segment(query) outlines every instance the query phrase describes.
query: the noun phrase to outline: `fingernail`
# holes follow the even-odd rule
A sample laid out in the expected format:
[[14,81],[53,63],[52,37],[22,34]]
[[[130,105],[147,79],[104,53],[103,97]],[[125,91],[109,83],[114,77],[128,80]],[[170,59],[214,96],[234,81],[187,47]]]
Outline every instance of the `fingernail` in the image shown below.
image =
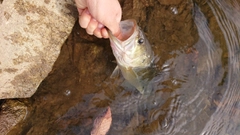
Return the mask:
[[92,18],[92,21],[98,22],[97,21],[95,18]]
[[99,29],[101,29],[105,26],[103,24],[99,23],[98,26]]

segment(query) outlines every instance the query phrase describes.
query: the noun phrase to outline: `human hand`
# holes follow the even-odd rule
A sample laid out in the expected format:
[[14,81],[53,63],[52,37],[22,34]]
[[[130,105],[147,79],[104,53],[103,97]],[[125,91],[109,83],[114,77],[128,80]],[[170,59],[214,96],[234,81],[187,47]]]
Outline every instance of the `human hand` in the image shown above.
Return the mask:
[[119,25],[121,19],[122,13],[121,7],[118,1],[119,0],[75,0],[78,9],[79,15],[79,23],[82,28],[85,28],[87,33],[91,35],[95,34],[94,35],[99,38],[108,38],[109,36],[106,27],[113,33],[113,35],[117,36],[120,34],[120,30]]

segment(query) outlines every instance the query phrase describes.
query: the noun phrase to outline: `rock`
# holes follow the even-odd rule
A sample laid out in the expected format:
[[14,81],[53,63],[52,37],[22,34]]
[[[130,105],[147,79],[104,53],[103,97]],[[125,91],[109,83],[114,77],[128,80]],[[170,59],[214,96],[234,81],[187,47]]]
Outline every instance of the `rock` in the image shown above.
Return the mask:
[[41,82],[48,74],[52,70],[52,66],[56,60],[60,52],[61,46],[70,33],[76,19],[77,11],[72,0],[46,0],[42,1],[20,0],[4,0],[0,5],[0,44],[1,42],[0,51],[1,56],[0,59],[0,99],[13,98],[25,98],[33,95]]
[[25,118],[27,114],[27,107],[22,103],[18,101],[8,100],[6,102],[1,105],[0,112],[0,130],[1,135],[3,135],[7,134],[9,130],[14,127],[14,126]]
[[101,114],[94,120],[93,130],[91,131],[91,135],[106,135],[106,134],[108,131],[111,125],[112,121],[111,110],[109,106],[106,111]]
[[168,5],[177,5],[181,3],[183,1],[181,0],[157,0],[161,3],[159,4]]
[[[131,18],[136,20],[148,39],[153,48],[155,54],[159,54],[162,60],[158,61],[158,65],[163,65],[165,61],[171,58],[175,55],[174,50],[182,50],[183,48],[187,48],[192,47],[193,44],[196,43],[199,37],[197,33],[197,29],[195,25],[192,17],[193,3],[186,0],[170,0],[166,1],[162,0],[157,1],[145,0],[141,0],[141,3],[137,0],[131,1],[124,1],[123,6],[123,20]],[[152,8],[151,5],[155,5]],[[168,52],[173,52],[172,54]]]
[[[93,118],[92,116],[96,114],[97,108],[90,109],[89,108],[88,104],[82,104],[85,96],[93,93],[97,93],[102,90],[102,83],[106,78],[110,76],[116,65],[113,61],[114,57],[111,51],[111,48],[109,44],[109,40],[99,39],[86,33],[85,29],[80,28],[78,22],[76,22],[71,34],[62,46],[61,51],[54,65],[52,70],[49,74],[43,81],[34,95],[27,99],[29,102],[28,108],[29,112],[23,123],[21,122],[9,131],[7,135],[26,134],[57,134],[55,133],[64,134],[89,134],[92,129]],[[73,127],[77,124],[82,126],[77,127],[77,131],[69,131],[69,127]],[[81,103],[76,105],[76,100]],[[87,100],[89,98],[92,96],[87,96]],[[84,115],[84,118],[78,118]],[[105,103],[103,107],[107,107]],[[30,123],[33,125],[28,125]],[[89,109],[87,112],[86,109]]]

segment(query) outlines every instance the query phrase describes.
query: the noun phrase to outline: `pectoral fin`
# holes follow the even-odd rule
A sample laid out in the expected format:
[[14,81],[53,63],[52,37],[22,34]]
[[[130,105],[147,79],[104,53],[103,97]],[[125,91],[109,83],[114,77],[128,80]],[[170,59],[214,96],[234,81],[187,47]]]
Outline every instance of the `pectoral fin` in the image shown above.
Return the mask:
[[116,66],[116,67],[112,73],[110,77],[111,78],[118,78],[120,75],[120,70],[118,66]]

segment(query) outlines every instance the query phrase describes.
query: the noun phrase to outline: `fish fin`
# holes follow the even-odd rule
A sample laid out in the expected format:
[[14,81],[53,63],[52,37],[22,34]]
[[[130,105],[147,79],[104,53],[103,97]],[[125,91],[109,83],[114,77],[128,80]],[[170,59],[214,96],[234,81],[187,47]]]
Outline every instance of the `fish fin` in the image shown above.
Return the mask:
[[111,61],[112,63],[117,64],[117,62],[118,61],[115,60]]
[[134,73],[136,78],[138,79],[142,79],[148,72],[149,71],[145,69],[148,69],[144,67],[145,68],[141,68],[137,67],[136,68],[132,68],[133,73]]
[[126,89],[134,89],[136,88],[125,79],[124,80],[121,84],[121,86],[125,88]]
[[118,66],[116,66],[116,67],[112,73],[110,77],[111,78],[116,78],[120,76],[120,70]]
[[150,67],[151,66],[155,66],[153,67],[157,66],[155,65],[160,59],[161,58],[157,55],[155,55],[152,60],[151,63]]
[[135,75],[138,81],[138,85],[135,86],[140,93],[143,94],[151,93],[152,89],[152,85],[154,77],[157,75],[157,70],[154,68],[150,66],[150,67],[145,68],[147,67],[142,68],[140,67],[133,68],[133,72]]

